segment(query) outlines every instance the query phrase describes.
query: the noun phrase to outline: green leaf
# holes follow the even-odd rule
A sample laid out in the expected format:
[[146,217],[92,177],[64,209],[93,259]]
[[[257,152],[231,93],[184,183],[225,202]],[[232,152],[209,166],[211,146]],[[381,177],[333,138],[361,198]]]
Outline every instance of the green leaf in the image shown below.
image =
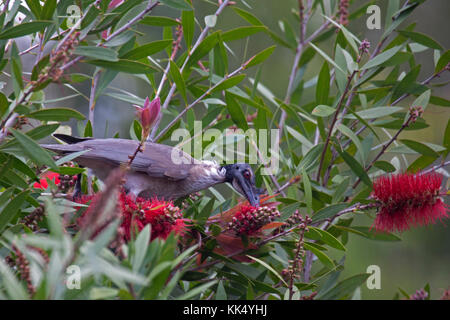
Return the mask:
[[39,1],[29,0],[25,0],[25,1],[33,15],[34,15],[36,19],[39,19],[41,17],[41,13],[42,9]]
[[223,91],[233,87],[237,85],[245,79],[245,75],[236,75],[225,80],[221,83],[216,86],[211,92],[211,93]]
[[357,135],[349,128],[341,123],[341,124],[338,125],[337,128],[340,132],[349,138],[350,138],[357,148],[357,150],[361,153],[362,159],[365,159],[364,150],[364,149]]
[[4,94],[0,92],[0,117],[2,117],[4,113],[8,110],[9,104],[8,100]]
[[9,201],[7,205],[5,206],[0,214],[0,234],[14,218],[17,214],[20,208],[25,201],[28,195],[29,195],[29,191],[26,190],[16,195],[14,195],[13,199]]
[[308,175],[306,172],[305,168],[303,166],[302,171],[302,176],[304,188],[304,193],[305,201],[307,205],[308,209],[312,210],[312,189],[310,180]]
[[219,37],[220,31],[216,31],[205,38],[196,49],[192,52],[186,65],[186,68],[189,68],[198,62],[198,61],[212,50],[219,40]]
[[185,41],[187,48],[191,48],[194,35],[195,27],[195,19],[194,12],[195,11],[192,10],[188,11],[184,11],[183,10],[181,18],[183,31],[184,42]]
[[43,121],[68,121],[73,118],[79,120],[84,120],[85,116],[79,112],[75,110],[67,108],[52,108],[50,109],[43,109],[27,114],[27,117],[30,118],[37,119]]
[[233,5],[233,10],[240,16],[245,20],[251,24],[257,26],[263,26],[263,23],[255,16],[249,12],[237,7],[234,7]]
[[[324,242],[330,246],[337,249],[342,251],[346,251],[346,249],[344,245],[335,237],[330,233],[324,230],[315,227],[309,226],[309,230],[306,234],[305,232],[305,237],[315,240],[319,240]],[[312,230],[315,232],[310,232]]]
[[20,283],[18,279],[13,272],[5,262],[0,258],[0,273],[2,281],[2,285],[8,294],[10,299],[19,300],[24,300],[28,299],[28,295],[26,291],[23,287],[21,281]]
[[444,98],[435,96],[431,96],[430,99],[429,103],[435,105],[439,106],[450,107],[450,100],[448,100]]
[[83,135],[85,137],[93,137],[93,130],[92,125],[90,120],[88,120],[85,127]]
[[378,66],[383,63],[385,62],[395,55],[401,48],[401,46],[396,46],[381,53],[376,56],[372,59],[367,62],[361,69],[362,70],[372,68]]
[[439,154],[433,150],[433,149],[426,145],[416,141],[404,139],[399,141],[403,143],[404,144],[409,148],[425,156],[430,157],[438,158]]
[[187,101],[186,88],[183,78],[178,67],[174,61],[170,60],[170,74],[175,83],[185,102]]
[[121,72],[129,73],[134,74],[141,74],[152,73],[156,71],[156,69],[149,65],[140,62],[129,60],[124,59],[119,59],[117,62],[113,62],[101,60],[88,60],[84,62],[101,67],[106,69],[115,70]]
[[11,128],[10,130],[17,140],[21,146],[25,154],[26,154],[36,163],[41,165],[43,164],[48,166],[54,169],[57,169],[57,167],[49,153],[43,149],[33,140],[28,136],[19,131]]
[[317,164],[319,160],[320,155],[323,151],[324,143],[319,143],[310,149],[303,158],[300,162],[298,166],[296,171],[302,170],[303,168],[308,172],[314,168],[315,164]]
[[112,49],[108,48],[93,46],[77,46],[74,51],[74,54],[87,57],[90,58],[102,60],[106,61],[110,61],[114,62],[119,60],[118,57],[117,52]]
[[131,264],[134,272],[138,272],[142,266],[144,261],[145,256],[147,252],[148,245],[150,241],[151,227],[151,225],[146,225],[143,230],[141,230],[137,237],[135,242],[134,243],[135,251],[133,257],[132,255],[132,260]]
[[359,287],[366,281],[370,274],[359,274],[346,279],[340,282],[335,286],[323,294],[318,297],[319,299],[324,300],[335,300],[351,296],[355,290]]
[[390,162],[384,161],[376,161],[374,164],[374,166],[388,173],[397,171],[396,170],[396,169]]
[[160,0],[160,2],[166,5],[175,9],[184,10],[192,10],[192,8],[186,1],[182,0]]
[[[316,90],[316,103],[319,104],[325,104],[328,102],[328,98],[330,89],[330,72],[327,61],[326,63],[325,61],[320,71],[317,83]],[[333,108],[333,112],[334,114],[334,110]]]
[[333,114],[337,110],[327,105],[319,105],[313,109],[311,113],[313,115],[319,117],[327,117]]
[[249,255],[245,255],[249,258],[257,262],[263,266],[271,272],[286,285],[288,285],[287,284],[283,278],[277,271],[264,261],[256,258]]
[[89,292],[89,299],[92,300],[99,300],[110,299],[114,298],[118,295],[119,291],[120,290],[108,287],[93,287]]
[[248,126],[245,115],[240,104],[237,102],[229,92],[226,92],[225,96],[228,110],[233,121],[238,127],[244,130],[244,131],[248,129]]
[[338,66],[334,60],[332,59],[324,52],[312,43],[310,43],[310,46],[316,50],[321,56],[338,70],[345,74],[346,73],[342,68]]
[[174,19],[168,17],[160,16],[150,16],[142,19],[139,23],[152,26],[158,26],[163,27],[170,26],[168,27],[174,26],[181,25],[179,24],[181,23]]
[[267,59],[273,52],[275,50],[276,46],[272,46],[270,47],[265,49],[252,57],[245,65],[245,69],[247,69],[251,67],[261,63]]
[[336,203],[338,204],[333,204],[329,206],[323,208],[316,212],[312,217],[312,222],[315,223],[331,218],[337,214],[341,211],[349,207],[349,204],[345,203]]
[[333,228],[337,228],[341,230],[353,233],[364,237],[371,240],[382,241],[401,241],[401,239],[397,236],[391,233],[383,232],[376,232],[368,227],[364,226],[357,226],[347,227],[338,225],[334,225]]
[[[403,110],[403,108],[401,107],[395,107],[391,106],[393,107],[376,107],[356,112],[357,115],[363,119],[371,119],[383,117],[390,115]],[[349,114],[345,116],[345,118],[350,119],[356,119],[355,115],[351,114]]]
[[450,61],[450,50],[448,50],[442,54],[437,63],[435,69],[435,73],[439,72],[445,68]]
[[417,65],[408,72],[404,78],[394,87],[394,91],[391,99],[394,101],[398,98],[403,94],[409,92],[416,84],[416,80],[420,72],[421,66],[422,65]]
[[362,182],[364,182],[367,186],[372,187],[372,183],[364,168],[348,153],[345,151],[338,150],[340,154],[344,160],[353,172],[360,178]]
[[399,33],[404,36],[424,46],[438,50],[444,50],[442,46],[437,42],[428,36],[424,34],[416,32],[410,31],[404,31],[400,30]]
[[45,20],[52,20],[53,16],[54,13],[57,5],[57,1],[55,0],[46,0],[41,12],[40,17],[40,19]]
[[443,140],[443,145],[446,149],[448,154],[449,151],[450,153],[450,118],[447,123],[447,124]]
[[223,33],[221,36],[222,40],[225,42],[236,40],[248,37],[249,36],[266,30],[267,28],[264,26],[246,26],[244,27],[239,27],[228,31]]
[[34,22],[30,22],[22,23],[13,27],[7,29],[0,32],[0,40],[7,39],[17,38],[26,35],[37,32],[39,32],[48,26],[52,25],[54,23],[51,21],[32,21]]
[[428,90],[423,93],[417,98],[415,100],[411,105],[412,106],[419,106],[424,110],[426,109],[429,103],[431,95],[431,90]]
[[304,246],[305,249],[310,251],[315,254],[325,267],[329,269],[334,269],[335,267],[335,265],[332,259],[331,259],[324,253],[314,246],[309,243],[306,243],[305,241]]
[[13,82],[13,87],[15,95],[18,96],[20,95],[20,91],[24,88],[23,80],[22,67],[21,59],[20,59],[18,47],[17,48],[16,42],[13,42],[11,48],[11,70]]
[[424,169],[432,164],[436,159],[436,157],[423,156],[423,155],[418,158],[412,163],[411,163],[407,169],[408,172],[412,172],[415,173],[419,171]]

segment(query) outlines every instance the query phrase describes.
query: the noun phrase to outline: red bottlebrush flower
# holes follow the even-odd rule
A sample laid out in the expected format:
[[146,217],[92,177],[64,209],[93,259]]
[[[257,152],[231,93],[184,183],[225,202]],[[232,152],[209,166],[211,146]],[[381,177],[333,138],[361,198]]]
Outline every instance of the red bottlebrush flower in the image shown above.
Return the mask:
[[48,183],[47,178],[52,181],[57,185],[59,185],[61,181],[60,182],[59,174],[54,172],[48,172],[44,174],[40,180],[39,183],[37,182],[34,183],[33,186],[36,189],[40,189],[44,190],[48,188]]
[[447,207],[439,196],[442,179],[440,175],[434,173],[426,174],[420,174],[406,173],[381,177],[374,181],[372,197],[379,203],[379,211],[373,225],[377,231],[403,231],[408,229],[412,226],[423,225],[427,225],[448,217],[447,211]]
[[229,229],[234,231],[238,235],[249,235],[249,236],[257,234],[264,226],[272,222],[275,218],[280,216],[279,211],[274,207],[271,208],[266,206],[257,208],[252,206],[242,205],[240,209],[234,216],[228,226]]
[[160,111],[160,98],[158,97],[154,99],[151,103],[148,97],[147,97],[144,104],[144,107],[142,108],[136,105],[135,106],[137,109],[137,115],[140,122],[142,126],[142,139],[146,139],[150,132],[151,128],[156,121],[159,115]]
[[[129,241],[135,234],[143,229],[147,224],[151,224],[151,240],[158,238],[166,239],[172,231],[183,236],[185,230],[185,226],[180,209],[174,206],[172,202],[161,201],[156,199],[149,200],[141,198],[134,198],[123,193],[121,193],[118,200],[118,204],[122,220],[120,227],[124,240]],[[90,214],[89,207],[83,214],[78,222],[82,227],[85,217]],[[93,199],[93,195],[89,197],[83,197],[76,201],[84,204]]]

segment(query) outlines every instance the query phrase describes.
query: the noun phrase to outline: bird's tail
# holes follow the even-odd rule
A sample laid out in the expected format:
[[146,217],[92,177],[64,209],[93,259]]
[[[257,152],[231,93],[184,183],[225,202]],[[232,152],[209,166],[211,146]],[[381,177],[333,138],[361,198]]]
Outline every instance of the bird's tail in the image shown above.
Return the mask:
[[58,139],[69,144],[74,144],[85,141],[90,139],[92,138],[84,138],[76,137],[64,134],[54,134],[53,136]]

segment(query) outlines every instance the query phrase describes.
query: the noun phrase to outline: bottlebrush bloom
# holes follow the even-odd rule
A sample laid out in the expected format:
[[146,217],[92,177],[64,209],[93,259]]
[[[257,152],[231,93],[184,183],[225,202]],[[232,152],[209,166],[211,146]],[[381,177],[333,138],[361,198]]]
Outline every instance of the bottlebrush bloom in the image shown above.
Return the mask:
[[150,132],[151,128],[156,121],[159,115],[160,111],[160,98],[158,97],[154,99],[151,103],[148,97],[147,97],[144,104],[144,107],[142,108],[136,105],[135,106],[137,109],[137,115],[140,122],[142,126],[142,139],[146,139]]
[[39,183],[37,182],[34,183],[33,186],[36,189],[40,189],[44,190],[48,188],[48,183],[47,178],[52,181],[57,185],[59,185],[61,181],[60,180],[60,176],[58,173],[52,172],[46,172],[39,181]]
[[280,216],[280,212],[274,207],[271,208],[266,206],[257,208],[252,206],[243,205],[240,209],[234,216],[228,226],[228,229],[232,230],[238,235],[254,235],[260,231],[262,227],[272,222],[275,218]]
[[[183,236],[185,230],[185,226],[180,209],[174,206],[172,202],[160,201],[155,198],[150,200],[139,198],[135,198],[125,194],[121,193],[118,200],[118,204],[122,221],[120,227],[124,240],[129,241],[135,234],[143,229],[146,225],[151,224],[151,240],[158,238],[166,239],[172,231]],[[79,219],[78,223],[81,227],[86,218],[90,213],[88,208]],[[89,197],[83,197],[77,201],[84,204],[93,199],[93,195]]]
[[447,211],[447,207],[439,196],[442,179],[440,175],[434,173],[424,174],[418,173],[416,174],[408,173],[394,175],[381,177],[374,181],[372,197],[378,202],[379,207],[379,211],[373,225],[377,231],[403,231],[408,229],[412,226],[423,225],[427,225],[448,217]]

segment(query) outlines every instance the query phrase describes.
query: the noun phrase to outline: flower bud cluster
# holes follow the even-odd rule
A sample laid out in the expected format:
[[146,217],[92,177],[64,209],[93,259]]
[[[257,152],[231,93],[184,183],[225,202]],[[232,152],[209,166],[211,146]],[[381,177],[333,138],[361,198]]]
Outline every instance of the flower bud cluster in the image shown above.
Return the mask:
[[349,12],[348,10],[350,2],[349,0],[340,0],[339,3],[339,9],[338,13],[339,17],[339,22],[340,24],[345,26],[346,25],[349,23],[348,16],[349,18]]
[[228,225],[228,229],[234,231],[238,235],[253,235],[259,231],[263,226],[273,221],[280,216],[280,212],[274,207],[263,206],[258,208],[249,206],[243,206],[239,212],[235,214],[231,221]]
[[43,220],[45,209],[43,204],[42,204],[34,210],[29,214],[21,219],[20,222],[21,223],[29,228],[33,231],[35,231],[39,229],[38,223]]

